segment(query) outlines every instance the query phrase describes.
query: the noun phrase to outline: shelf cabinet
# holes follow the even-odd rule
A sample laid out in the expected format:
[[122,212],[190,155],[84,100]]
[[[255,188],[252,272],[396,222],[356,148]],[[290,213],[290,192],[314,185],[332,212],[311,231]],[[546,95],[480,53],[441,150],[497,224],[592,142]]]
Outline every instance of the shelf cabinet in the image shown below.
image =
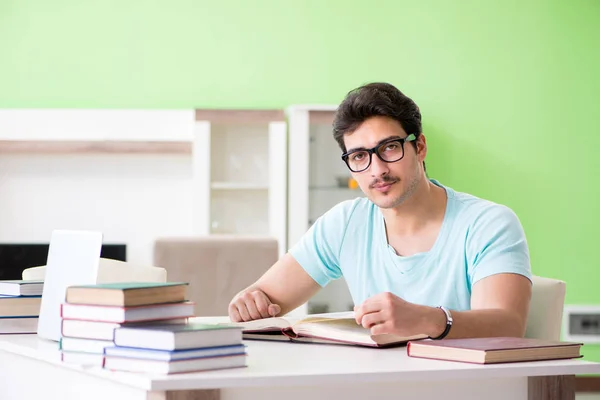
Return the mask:
[[[340,202],[364,195],[358,188],[351,188],[351,175],[341,157],[342,151],[333,137],[332,126],[336,105],[294,105],[287,109],[289,140],[288,199],[289,216],[288,221],[288,246],[292,246],[300,240],[316,219]],[[344,279],[340,279],[331,283],[311,299],[302,311],[309,312],[326,312],[345,311],[351,309],[353,304]]]
[[195,205],[194,226],[197,234],[232,234],[270,236],[278,239],[280,256],[284,254],[287,246],[286,235],[286,186],[287,144],[287,125],[282,111],[274,110],[196,110],[193,149],[194,201]]

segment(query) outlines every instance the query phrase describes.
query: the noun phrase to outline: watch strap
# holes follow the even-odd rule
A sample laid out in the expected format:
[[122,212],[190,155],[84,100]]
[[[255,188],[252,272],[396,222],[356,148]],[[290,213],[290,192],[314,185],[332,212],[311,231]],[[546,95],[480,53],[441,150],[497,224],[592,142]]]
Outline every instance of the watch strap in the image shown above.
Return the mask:
[[451,312],[446,308],[446,307],[442,306],[437,307],[440,309],[445,313],[446,317],[446,325],[445,329],[441,335],[437,337],[433,338],[430,339],[434,340],[440,340],[446,337],[450,331],[451,328],[453,324],[453,320]]

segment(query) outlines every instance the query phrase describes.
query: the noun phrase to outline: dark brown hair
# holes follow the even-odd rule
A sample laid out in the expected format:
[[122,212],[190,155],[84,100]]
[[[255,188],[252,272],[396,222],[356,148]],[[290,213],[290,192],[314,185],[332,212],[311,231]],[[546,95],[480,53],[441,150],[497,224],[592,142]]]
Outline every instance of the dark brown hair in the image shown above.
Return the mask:
[[[350,91],[337,109],[333,124],[333,136],[344,153],[346,150],[343,138],[345,133],[351,133],[355,130],[366,120],[375,116],[384,116],[397,120],[408,135],[413,134],[418,137],[422,133],[421,116],[420,110],[413,100],[406,96],[394,86],[388,83],[376,82],[367,84]],[[412,142],[415,147],[416,142]]]

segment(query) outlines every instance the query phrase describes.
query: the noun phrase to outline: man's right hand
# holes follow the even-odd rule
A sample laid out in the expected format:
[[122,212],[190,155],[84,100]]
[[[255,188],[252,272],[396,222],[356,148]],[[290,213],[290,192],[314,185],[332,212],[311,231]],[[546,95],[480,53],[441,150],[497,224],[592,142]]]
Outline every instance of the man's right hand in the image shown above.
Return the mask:
[[230,319],[234,322],[242,322],[264,318],[275,317],[281,312],[281,308],[278,304],[273,304],[265,293],[258,289],[251,289],[243,292],[236,296],[230,304],[228,310]]

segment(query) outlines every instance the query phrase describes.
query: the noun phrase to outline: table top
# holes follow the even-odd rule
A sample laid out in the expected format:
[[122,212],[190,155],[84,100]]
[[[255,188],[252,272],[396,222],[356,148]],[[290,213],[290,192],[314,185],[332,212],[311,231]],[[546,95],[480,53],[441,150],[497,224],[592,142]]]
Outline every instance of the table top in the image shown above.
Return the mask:
[[577,359],[504,364],[482,365],[413,358],[407,356],[405,347],[382,349],[347,346],[284,342],[246,341],[248,356],[247,367],[232,369],[169,375],[152,375],[104,370],[99,367],[83,366],[61,362],[58,343],[39,338],[35,335],[1,335],[0,340],[0,351],[8,352],[91,374],[128,385],[148,390],[212,389],[234,387],[344,384],[348,382],[365,383],[430,380],[452,380],[500,377],[515,377],[578,374],[600,374],[600,364]]

